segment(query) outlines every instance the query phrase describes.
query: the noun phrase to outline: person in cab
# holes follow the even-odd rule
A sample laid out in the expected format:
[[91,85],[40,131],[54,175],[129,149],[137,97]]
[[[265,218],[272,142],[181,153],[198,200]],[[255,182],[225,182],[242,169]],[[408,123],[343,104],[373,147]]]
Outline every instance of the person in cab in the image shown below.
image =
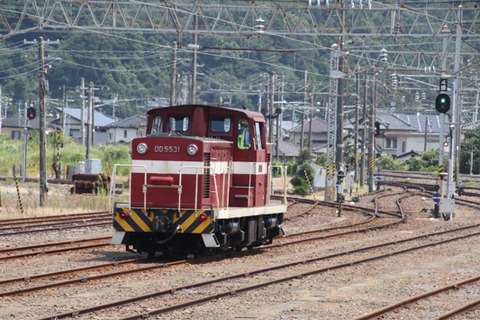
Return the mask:
[[249,128],[247,119],[242,119],[239,121],[238,134],[237,145],[239,149],[244,150],[245,150],[249,149],[251,145],[251,141]]

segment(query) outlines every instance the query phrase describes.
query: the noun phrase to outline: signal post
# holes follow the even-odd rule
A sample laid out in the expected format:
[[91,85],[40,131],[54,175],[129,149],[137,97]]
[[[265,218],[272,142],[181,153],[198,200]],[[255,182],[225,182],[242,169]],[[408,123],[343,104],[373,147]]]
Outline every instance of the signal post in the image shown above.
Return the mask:
[[[447,94],[448,80],[445,78],[440,79],[439,90],[440,91],[435,100],[435,108],[442,116],[443,121],[441,123],[439,152],[439,166],[438,179],[440,194],[440,200],[436,199],[432,199],[436,202],[439,202],[439,213],[443,216],[445,220],[452,220],[455,208],[453,173],[453,164],[451,160],[454,150],[454,144],[455,140],[453,135],[454,127],[454,123],[448,113],[450,109],[450,96]],[[447,173],[443,172],[443,151],[445,146],[448,145],[448,141],[443,142],[444,134],[445,115],[449,116],[449,120],[450,156],[450,160],[448,160],[447,169]],[[445,180],[445,176],[448,178]],[[446,189],[444,185],[444,184],[446,184]]]

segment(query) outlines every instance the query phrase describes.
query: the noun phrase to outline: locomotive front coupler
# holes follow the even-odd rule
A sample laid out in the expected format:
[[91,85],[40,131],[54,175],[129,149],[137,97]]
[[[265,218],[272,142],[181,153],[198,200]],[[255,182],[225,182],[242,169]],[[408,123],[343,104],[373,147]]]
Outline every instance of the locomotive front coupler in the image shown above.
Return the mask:
[[152,233],[156,240],[155,243],[155,245],[162,245],[167,242],[171,240],[178,232],[183,230],[182,226],[180,225],[176,225],[175,229],[171,232],[171,235],[167,238],[163,240],[159,240],[156,236],[155,233]]

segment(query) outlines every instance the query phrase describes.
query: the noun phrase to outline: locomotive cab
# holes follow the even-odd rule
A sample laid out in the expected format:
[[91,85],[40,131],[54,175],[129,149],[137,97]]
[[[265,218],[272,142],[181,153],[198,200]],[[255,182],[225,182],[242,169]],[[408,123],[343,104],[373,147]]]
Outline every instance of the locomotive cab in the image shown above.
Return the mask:
[[[132,159],[130,179],[130,195],[128,203],[114,202],[115,192],[111,190],[115,234],[112,244],[126,244],[128,250],[131,246],[139,252],[187,252],[212,251],[216,249],[251,247],[271,242],[273,238],[284,234],[281,225],[287,202],[272,203],[269,198],[270,145],[266,143],[264,117],[259,113],[236,109],[194,105],[187,105],[154,109],[148,112],[147,136],[132,140]],[[112,190],[115,185],[115,173],[112,179]]]

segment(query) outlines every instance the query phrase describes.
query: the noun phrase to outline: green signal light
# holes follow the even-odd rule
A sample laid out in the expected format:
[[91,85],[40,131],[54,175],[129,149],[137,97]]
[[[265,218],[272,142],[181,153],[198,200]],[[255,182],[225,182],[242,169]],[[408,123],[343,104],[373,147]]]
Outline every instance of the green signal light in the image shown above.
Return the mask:
[[446,113],[449,111],[450,107],[450,97],[445,93],[441,93],[436,97],[435,104],[436,110],[440,113]]

